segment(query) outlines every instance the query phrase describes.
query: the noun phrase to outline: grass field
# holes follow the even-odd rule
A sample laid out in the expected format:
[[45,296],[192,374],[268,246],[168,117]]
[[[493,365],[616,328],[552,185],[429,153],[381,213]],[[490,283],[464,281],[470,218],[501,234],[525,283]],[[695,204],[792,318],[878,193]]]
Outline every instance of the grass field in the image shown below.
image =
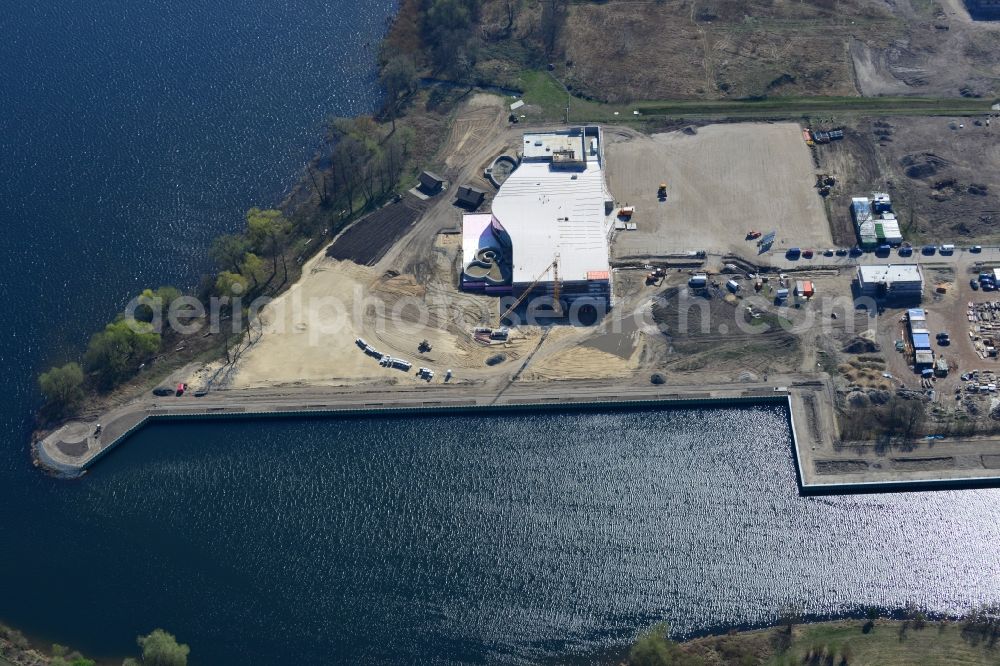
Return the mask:
[[520,78],[524,101],[535,110],[534,119],[549,121],[564,121],[568,102],[570,122],[632,122],[654,119],[708,118],[793,119],[805,117],[855,115],[862,116],[903,115],[937,116],[964,116],[989,114],[992,100],[959,98],[871,97],[836,97],[826,96],[770,97],[741,100],[656,100],[637,102],[628,105],[610,104],[574,97],[548,72],[525,71]]
[[750,664],[763,664],[769,666],[799,666],[805,664],[846,664],[853,666],[950,666],[956,665],[983,666],[1000,664],[1000,645],[990,646],[981,634],[967,631],[963,622],[928,622],[918,630],[915,623],[890,620],[878,620],[868,631],[864,631],[865,620],[839,620],[830,622],[796,625],[790,637],[784,627],[780,627],[701,638],[681,644],[682,652],[700,659],[702,663],[723,666]]
[[962,636],[962,626],[957,623],[929,623],[921,630],[910,626],[905,629],[902,623],[880,623],[867,634],[861,631],[859,621],[808,625],[803,627],[792,646],[782,655],[772,658],[768,663],[776,666],[788,664],[802,664],[810,652],[849,656],[849,664],[868,664],[886,666],[900,666],[918,664],[925,666],[982,665],[994,665],[1000,663],[1000,646],[989,648],[984,642],[972,643]]

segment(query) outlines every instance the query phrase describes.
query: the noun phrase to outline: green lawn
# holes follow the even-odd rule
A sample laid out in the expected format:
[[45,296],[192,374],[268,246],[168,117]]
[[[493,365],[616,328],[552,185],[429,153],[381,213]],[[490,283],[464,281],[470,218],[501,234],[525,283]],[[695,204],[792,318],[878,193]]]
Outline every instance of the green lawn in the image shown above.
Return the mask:
[[809,651],[848,656],[850,665],[907,666],[917,664],[924,666],[993,665],[1000,663],[1000,645],[990,649],[983,641],[973,642],[963,637],[961,623],[929,623],[922,629],[914,629],[912,624],[902,631],[903,623],[881,621],[867,634],[861,630],[862,621],[843,621],[802,626],[797,628],[794,642],[785,653],[771,658],[767,663],[776,666],[801,664]]
[[626,105],[607,104],[571,96],[551,74],[540,71],[525,71],[519,76],[525,104],[539,109],[530,114],[533,119],[549,121],[564,121],[566,105],[570,107],[569,122],[632,122],[651,119],[686,118],[758,118],[781,119],[822,116],[863,115],[930,115],[965,116],[989,113],[992,100],[959,98],[871,97],[772,97],[749,100],[682,100],[644,101]]

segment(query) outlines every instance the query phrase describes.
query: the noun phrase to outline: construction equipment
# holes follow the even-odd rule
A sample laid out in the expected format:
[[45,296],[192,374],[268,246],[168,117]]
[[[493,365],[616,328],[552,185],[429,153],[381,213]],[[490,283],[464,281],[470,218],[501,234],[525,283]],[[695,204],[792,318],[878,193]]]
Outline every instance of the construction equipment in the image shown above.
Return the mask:
[[634,206],[624,206],[619,209],[618,214],[619,217],[627,220],[631,218],[634,213]]
[[666,183],[661,183],[658,188],[657,195],[658,198],[661,202],[667,199],[667,193],[666,189],[667,187]]
[[754,230],[749,230],[746,235],[746,240],[754,240],[759,238],[763,235],[760,231]]
[[562,308],[559,300],[560,294],[560,283],[558,275],[559,254],[556,254],[553,262],[543,270],[529,286],[523,290],[521,294],[516,300],[504,313],[500,315],[498,323],[502,323],[515,309],[523,303],[532,292],[535,287],[551,270],[553,273],[553,309],[556,316],[562,316]]

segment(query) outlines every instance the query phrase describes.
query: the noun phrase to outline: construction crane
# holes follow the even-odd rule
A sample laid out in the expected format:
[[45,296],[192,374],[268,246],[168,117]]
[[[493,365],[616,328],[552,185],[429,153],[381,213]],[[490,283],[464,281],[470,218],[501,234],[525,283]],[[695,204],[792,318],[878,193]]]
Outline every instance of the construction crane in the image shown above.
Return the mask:
[[517,299],[499,318],[498,324],[502,323],[514,310],[522,304],[541,280],[548,274],[550,270],[553,272],[553,309],[557,317],[562,315],[562,308],[559,299],[561,290],[558,272],[559,256],[560,255],[556,254],[552,263],[546,267],[530,285],[522,291],[521,295]]

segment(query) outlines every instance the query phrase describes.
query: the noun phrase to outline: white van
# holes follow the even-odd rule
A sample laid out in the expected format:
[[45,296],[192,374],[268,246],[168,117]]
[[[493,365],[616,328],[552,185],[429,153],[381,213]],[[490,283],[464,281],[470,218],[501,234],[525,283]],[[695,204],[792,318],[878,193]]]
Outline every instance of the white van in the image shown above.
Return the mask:
[[944,244],[939,247],[940,254],[945,255],[950,255],[954,253],[955,249],[955,245],[951,244]]

